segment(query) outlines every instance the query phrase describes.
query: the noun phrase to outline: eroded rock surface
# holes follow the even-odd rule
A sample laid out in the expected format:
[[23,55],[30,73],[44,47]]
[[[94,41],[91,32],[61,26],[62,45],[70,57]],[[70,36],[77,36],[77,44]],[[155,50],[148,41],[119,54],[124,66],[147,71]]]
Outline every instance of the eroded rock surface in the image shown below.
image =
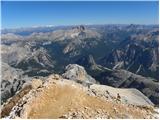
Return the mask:
[[[40,79],[35,79],[31,82],[32,86],[29,92],[16,101],[16,103],[9,114],[8,118],[28,118],[32,119],[37,118],[155,118],[153,105],[148,98],[144,97],[144,95],[135,90],[132,94],[139,100],[135,102],[140,104],[135,104],[131,99],[129,95],[130,90],[126,89],[123,90],[105,86],[98,85],[94,84],[87,87],[72,80],[65,79],[61,76],[56,74],[51,75],[42,82]],[[115,91],[121,96],[120,98],[112,94],[116,94]],[[4,106],[5,111],[3,112],[8,112],[6,107]],[[125,104],[122,100],[126,99]],[[102,92],[107,91],[104,93]]]

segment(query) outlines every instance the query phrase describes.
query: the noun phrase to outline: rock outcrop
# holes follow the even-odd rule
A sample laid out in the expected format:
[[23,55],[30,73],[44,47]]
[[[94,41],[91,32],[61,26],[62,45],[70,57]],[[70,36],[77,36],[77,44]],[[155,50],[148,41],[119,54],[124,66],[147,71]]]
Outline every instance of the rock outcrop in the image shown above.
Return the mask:
[[85,67],[80,66],[76,64],[70,64],[66,66],[66,68],[65,72],[62,76],[65,78],[72,80],[77,80],[89,82],[94,83],[96,83],[96,80],[87,74],[87,73],[84,68]]
[[14,95],[15,95],[16,92],[20,90],[25,82],[30,80],[33,78],[29,78],[27,75],[23,75],[24,73],[21,69],[17,69],[8,65],[7,63],[3,63],[2,61],[1,68],[2,66],[1,73],[2,73],[1,78],[1,104],[5,102],[6,100]]

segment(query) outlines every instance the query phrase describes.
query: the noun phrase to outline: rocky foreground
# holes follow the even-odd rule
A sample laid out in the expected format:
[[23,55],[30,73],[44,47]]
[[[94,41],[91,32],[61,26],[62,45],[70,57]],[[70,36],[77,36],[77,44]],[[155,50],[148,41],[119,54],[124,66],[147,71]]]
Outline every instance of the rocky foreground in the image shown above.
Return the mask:
[[25,119],[30,118],[30,119],[39,118],[75,118],[73,119],[84,118],[124,118],[133,119],[135,118],[158,119],[158,113],[156,112],[152,102],[145,96],[142,93],[135,89],[119,89],[103,85],[99,85],[94,83],[88,82],[85,81],[85,76],[83,80],[67,79],[57,74],[53,74],[45,78],[39,79],[34,79],[30,82],[24,84],[22,89],[16,93],[16,95],[11,98],[2,106],[2,110],[1,112],[2,118],[10,118],[14,119],[19,118]]

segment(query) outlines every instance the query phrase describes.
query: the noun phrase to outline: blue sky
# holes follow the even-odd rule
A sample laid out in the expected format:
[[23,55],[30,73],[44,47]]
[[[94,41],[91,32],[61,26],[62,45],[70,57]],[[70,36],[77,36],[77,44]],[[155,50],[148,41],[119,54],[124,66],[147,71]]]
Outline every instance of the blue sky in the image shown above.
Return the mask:
[[153,2],[149,1],[145,2],[144,1],[138,2],[139,1],[129,2],[108,2],[81,2],[55,2],[51,1],[45,2],[41,1],[37,2],[30,1],[26,2],[22,1],[13,2],[9,1],[3,1],[2,4],[1,8],[2,12],[2,28],[7,28],[28,27],[34,26],[53,25],[65,25],[86,24],[140,24],[158,24],[158,2],[153,1]]

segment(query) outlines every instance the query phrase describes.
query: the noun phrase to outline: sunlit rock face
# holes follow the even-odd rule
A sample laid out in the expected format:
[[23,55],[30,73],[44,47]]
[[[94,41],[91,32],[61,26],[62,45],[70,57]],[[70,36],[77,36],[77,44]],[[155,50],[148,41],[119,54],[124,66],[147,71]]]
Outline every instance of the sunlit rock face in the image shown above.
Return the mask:
[[70,65],[66,66],[66,68],[65,72],[62,76],[68,79],[75,80],[79,80],[89,82],[94,83],[97,81],[95,79],[88,75],[84,68],[85,67],[80,66],[76,64],[68,64]]

